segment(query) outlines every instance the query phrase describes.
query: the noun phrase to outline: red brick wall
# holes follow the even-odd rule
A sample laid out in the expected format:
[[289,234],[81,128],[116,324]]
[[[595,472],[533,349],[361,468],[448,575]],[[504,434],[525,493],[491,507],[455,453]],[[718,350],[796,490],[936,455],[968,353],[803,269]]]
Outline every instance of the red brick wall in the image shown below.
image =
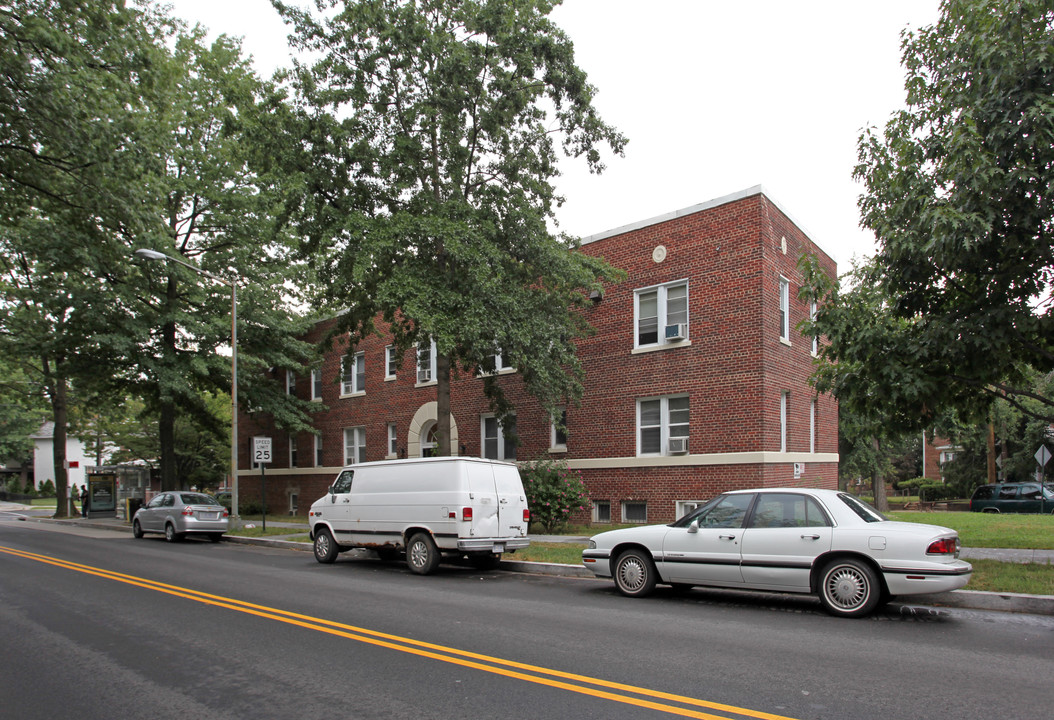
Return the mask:
[[[788,453],[809,453],[809,404],[816,399],[816,453],[837,453],[837,405],[831,397],[816,397],[807,380],[812,370],[811,341],[794,327],[809,315],[808,301],[797,300],[801,277],[796,265],[802,252],[814,252],[832,275],[836,266],[765,195],[757,194],[623,232],[588,239],[581,249],[627,271],[627,281],[606,286],[602,300],[586,313],[597,334],[579,343],[579,355],[586,373],[581,407],[568,407],[568,451],[553,455],[576,464],[604,458],[628,458],[626,468],[581,470],[594,500],[611,500],[612,520],[618,523],[621,500],[647,500],[649,521],[670,521],[677,500],[702,500],[728,489],[756,486],[800,485],[838,487],[836,462],[807,462],[803,476],[795,480],[792,461],[635,467],[637,399],[673,394],[689,395],[690,454],[779,452],[780,392],[789,391]],[[368,461],[387,457],[387,423],[396,423],[400,448],[407,448],[407,431],[417,410],[436,397],[435,386],[416,388],[416,360],[413,351],[406,353],[395,381],[384,381],[384,337],[370,336],[357,347],[366,357],[365,395],[340,399],[339,374],[343,346],[325,355],[323,401],[328,410],[315,415],[315,426],[323,435],[324,466],[343,465],[343,428],[365,426]],[[634,355],[634,293],[638,289],[684,279],[689,283],[689,344]],[[333,474],[288,473],[288,435],[270,426],[268,418],[242,414],[242,470],[248,466],[248,447],[252,434],[273,436],[277,463],[268,467],[268,505],[287,508],[289,491],[299,491],[301,512],[327,488]],[[479,378],[457,375],[452,383],[451,402],[459,448],[469,455],[481,455],[480,415],[489,411]],[[550,423],[513,373],[500,379],[516,408],[520,461],[549,455]],[[790,345],[779,341],[779,276],[790,279]],[[311,466],[313,446],[310,433],[298,435],[298,465]],[[298,397],[310,398],[310,375],[305,371],[297,382]],[[249,500],[259,491],[251,477],[242,476],[242,496]],[[667,249],[665,260],[655,263],[652,253],[659,244]],[[318,340],[333,322],[320,324],[309,339]]]

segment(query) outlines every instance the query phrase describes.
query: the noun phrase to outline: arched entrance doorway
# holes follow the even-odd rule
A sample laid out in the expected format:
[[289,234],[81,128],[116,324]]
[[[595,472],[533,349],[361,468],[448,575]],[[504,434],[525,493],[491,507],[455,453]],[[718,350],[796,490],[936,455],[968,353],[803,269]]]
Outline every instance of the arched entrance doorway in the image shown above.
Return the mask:
[[[435,432],[438,416],[437,412],[438,406],[434,401],[422,405],[415,414],[410,423],[407,434],[407,457],[411,458],[420,457],[428,457],[435,454],[436,450],[435,437]],[[458,432],[456,420],[451,415],[450,440],[450,456],[458,456]]]

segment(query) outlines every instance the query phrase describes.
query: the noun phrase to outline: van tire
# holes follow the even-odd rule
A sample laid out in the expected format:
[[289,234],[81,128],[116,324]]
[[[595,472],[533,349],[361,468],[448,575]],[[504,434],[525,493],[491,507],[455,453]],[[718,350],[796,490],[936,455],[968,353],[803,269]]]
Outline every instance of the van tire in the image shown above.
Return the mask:
[[320,563],[329,564],[334,562],[338,554],[339,550],[329,530],[325,528],[321,528],[316,532],[313,544],[313,552],[316,560]]
[[426,575],[434,572],[440,561],[440,553],[433,539],[428,533],[419,532],[411,536],[406,548],[406,559],[410,570],[417,574]]

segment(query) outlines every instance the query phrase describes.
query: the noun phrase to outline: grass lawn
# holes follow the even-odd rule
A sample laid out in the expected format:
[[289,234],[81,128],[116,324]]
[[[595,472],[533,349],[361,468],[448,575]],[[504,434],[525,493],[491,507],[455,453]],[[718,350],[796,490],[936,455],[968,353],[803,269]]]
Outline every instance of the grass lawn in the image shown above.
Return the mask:
[[972,513],[968,512],[911,512],[893,511],[888,514],[891,519],[944,526],[956,530],[964,547],[1039,549],[1054,549],[1054,515]]

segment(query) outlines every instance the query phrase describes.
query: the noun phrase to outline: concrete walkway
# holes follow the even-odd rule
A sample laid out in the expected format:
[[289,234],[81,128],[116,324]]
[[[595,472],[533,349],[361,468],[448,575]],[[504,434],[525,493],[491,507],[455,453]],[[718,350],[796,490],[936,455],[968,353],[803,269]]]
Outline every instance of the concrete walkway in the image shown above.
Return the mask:
[[[1049,615],[1054,616],[1054,595],[1045,596],[979,591],[958,590],[946,593],[905,597],[905,604]],[[55,519],[35,508],[0,501],[0,517],[14,517],[34,522],[43,522],[130,532],[130,524],[118,518],[80,518]],[[1006,562],[1054,564],[1054,550],[1039,550],[980,548],[963,548],[961,557],[965,559],[988,559]],[[242,537],[229,533],[223,540],[235,543],[309,551],[312,545],[306,542],[292,542],[285,538],[307,534],[306,524],[267,519],[268,527],[290,528],[290,534],[256,538]],[[570,577],[593,578],[593,574],[583,566],[533,562],[503,559],[500,570]],[[588,536],[542,535],[530,535],[533,542],[555,542],[584,543],[588,541]],[[252,521],[251,525],[262,526],[262,522]]]

